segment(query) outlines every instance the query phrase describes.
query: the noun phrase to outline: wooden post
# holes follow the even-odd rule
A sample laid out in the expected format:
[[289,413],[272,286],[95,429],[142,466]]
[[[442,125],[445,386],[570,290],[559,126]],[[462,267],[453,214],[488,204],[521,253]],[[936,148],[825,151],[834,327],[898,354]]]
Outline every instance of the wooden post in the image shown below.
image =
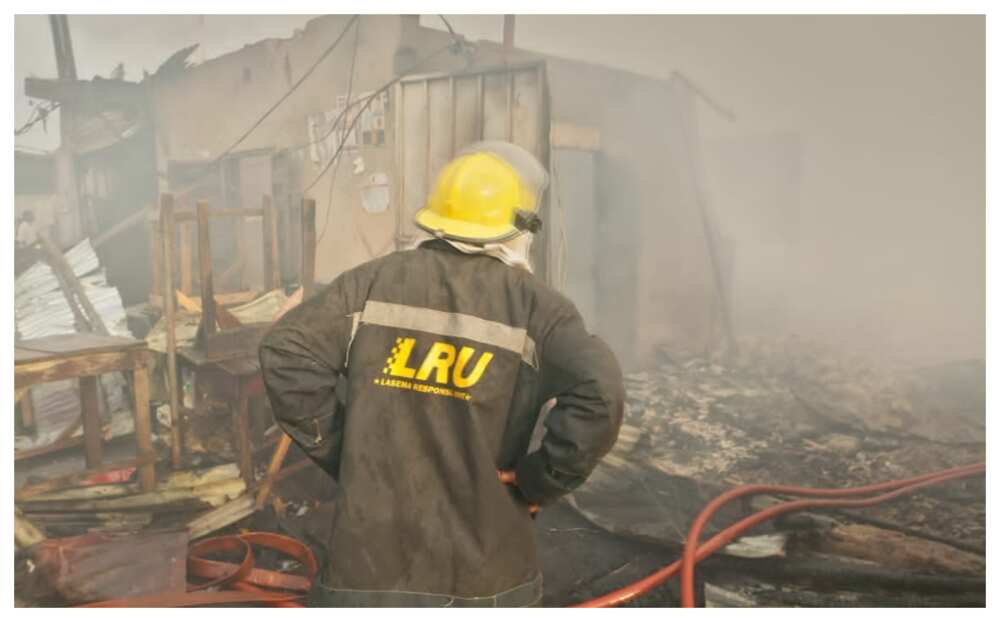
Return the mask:
[[[133,371],[133,380],[135,433],[139,479],[142,492],[152,492],[155,488],[156,483],[155,472],[155,457],[152,442],[149,396],[149,378],[142,352],[137,355],[138,360]],[[173,432],[180,418],[174,414],[172,398],[171,403],[172,423],[172,460],[179,461],[180,447],[178,439],[180,435]],[[176,383],[176,366],[175,371],[174,386]],[[173,454],[178,454],[176,460]]]
[[21,423],[24,428],[30,430],[34,430],[35,426],[35,422],[33,402],[31,387],[25,390],[20,402],[21,406]]
[[246,220],[244,215],[238,215],[234,218],[235,222],[235,232],[236,252],[237,260],[235,265],[238,266],[236,285],[234,291],[242,291],[244,286],[247,260],[246,238],[245,234],[246,224]]
[[[54,155],[57,187],[65,205],[65,217],[57,219],[56,226],[58,232],[57,239],[64,244],[78,239],[81,231],[81,203],[79,195],[79,176],[76,169],[76,148],[73,142],[79,114],[73,107],[80,107],[79,103],[63,102],[59,109],[60,133],[60,146]],[[57,74],[60,79],[77,80],[76,66],[67,15],[58,15],[50,14],[49,18],[57,66]]]
[[[59,251],[45,235],[39,235],[39,243],[56,278],[62,293],[74,317],[74,327],[77,332],[94,332],[94,328],[81,309],[76,299],[75,292],[64,272],[67,264]],[[70,267],[71,277],[75,278]]]
[[84,432],[84,442],[87,468],[97,468],[103,463],[102,436],[100,410],[98,392],[98,378],[94,376],[79,377],[79,384]]
[[201,200],[197,202],[199,270],[201,286],[202,312],[201,324],[203,333],[206,337],[216,332],[216,313],[213,286],[211,242],[209,216],[209,207],[206,201]]
[[252,451],[249,424],[249,400],[246,385],[243,379],[239,379],[239,396],[237,404],[233,405],[232,413],[233,417],[233,428],[235,436],[235,445],[240,472],[248,487],[253,484]]
[[277,227],[277,214],[269,195],[264,195],[263,199],[262,236],[263,270],[264,288],[269,291],[278,288],[281,282],[280,275],[280,260],[278,252]]
[[[179,400],[179,391],[177,375],[175,300],[173,278],[174,256],[174,203],[172,194],[162,194],[160,220],[163,259],[162,263],[163,269],[163,308],[166,325],[167,347],[167,365],[168,387],[171,417],[171,464],[176,469],[181,468],[182,453],[181,416]],[[139,436],[138,423],[140,414],[136,413],[137,428],[135,433]],[[136,401],[140,397],[136,388]],[[140,382],[136,374],[136,383]]]
[[183,293],[187,295],[191,295],[193,291],[193,283],[192,268],[193,264],[192,249],[192,222],[184,222],[179,225],[180,288]]
[[39,241],[53,269],[69,287],[83,309],[87,316],[87,322],[93,331],[103,335],[110,335],[101,317],[96,311],[86,294],[82,285],[75,275],[71,267],[63,255],[44,233],[39,233]]
[[504,15],[503,24],[503,50],[505,57],[512,51],[514,46],[515,24],[515,15]]
[[314,199],[304,198],[302,204],[302,266],[301,279],[303,291],[303,302],[307,300],[313,293],[315,282],[316,227],[315,217],[316,203]]
[[275,479],[283,464],[288,451],[291,445],[291,438],[287,434],[283,434],[272,456],[267,472],[266,478],[260,488],[255,502],[255,506],[258,510],[263,508],[269,496],[274,483]]
[[163,290],[162,277],[162,257],[163,251],[162,247],[161,224],[157,221],[150,224],[150,235],[151,269],[151,303],[155,295],[161,294]]

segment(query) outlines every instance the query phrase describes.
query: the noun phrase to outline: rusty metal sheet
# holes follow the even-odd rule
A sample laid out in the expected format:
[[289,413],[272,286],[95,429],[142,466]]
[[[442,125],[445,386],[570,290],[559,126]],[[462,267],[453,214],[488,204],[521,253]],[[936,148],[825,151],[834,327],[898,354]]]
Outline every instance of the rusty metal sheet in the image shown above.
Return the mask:
[[127,535],[118,535],[91,533],[73,537],[46,540],[32,547],[28,552],[41,578],[53,592],[70,603],[81,603],[167,592],[184,592],[186,588],[186,568],[188,533],[184,529]]

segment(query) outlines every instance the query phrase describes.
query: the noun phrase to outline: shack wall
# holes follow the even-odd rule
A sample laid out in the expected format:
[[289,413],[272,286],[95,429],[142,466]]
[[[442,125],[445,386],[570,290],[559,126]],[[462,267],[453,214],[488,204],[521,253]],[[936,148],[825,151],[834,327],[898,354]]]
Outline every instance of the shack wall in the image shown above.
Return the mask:
[[[310,118],[325,113],[331,118],[350,88],[354,99],[383,85],[410,61],[438,53],[415,69],[417,73],[448,72],[545,60],[550,96],[550,121],[597,129],[601,146],[595,157],[595,205],[596,318],[591,329],[607,339],[629,368],[649,357],[657,344],[666,341],[700,351],[712,340],[713,280],[690,173],[678,159],[678,125],[668,118],[678,111],[678,101],[668,82],[579,62],[514,50],[506,54],[500,46],[479,40],[466,55],[441,51],[451,40],[449,33],[421,27],[416,16],[363,16],[362,17],[353,82],[348,85],[355,34],[351,28],[340,45],[295,92],[234,151],[270,149],[293,174],[284,175],[274,203],[287,212],[284,222],[295,224],[298,202],[303,194],[317,200],[317,278],[323,283],[352,267],[396,249],[400,214],[395,187],[398,177],[394,129],[396,114],[393,88],[384,99],[384,133],[378,144],[358,144],[342,152],[332,187],[330,171],[313,185],[329,154],[317,154],[309,133]],[[280,98],[345,27],[349,16],[326,16],[309,21],[304,31],[289,39],[266,40],[169,76],[158,77],[151,88],[162,190],[166,190],[167,161],[210,161],[219,155],[275,101]],[[366,210],[361,192],[376,173],[387,176],[391,205],[384,211]],[[283,236],[294,238],[298,230],[288,226]]]
[[[239,51],[206,62],[155,83],[152,98],[158,133],[158,163],[164,180],[167,161],[211,161],[225,150],[295,83],[345,27],[351,17],[337,15],[311,19],[303,32],[289,39],[269,39],[250,45]],[[352,100],[377,88],[392,77],[393,59],[400,28],[399,16],[366,16],[361,19],[353,80],[349,80],[355,33],[352,26],[334,51],[234,152],[271,149],[294,174],[276,190],[275,205],[288,212],[282,222],[295,224],[302,190],[318,176],[327,159],[315,160],[309,130],[309,118],[335,110],[338,98],[352,91]],[[324,283],[350,268],[392,250],[396,223],[392,212],[370,213],[361,208],[360,191],[374,171],[394,171],[391,128],[387,128],[383,144],[361,145],[342,154],[334,185],[330,187],[332,169],[305,194],[317,200],[317,244],[316,278]],[[259,207],[259,197],[246,197],[247,207]],[[286,238],[298,235],[298,228],[290,226],[283,233]],[[357,174],[354,162],[360,157],[365,169]]]

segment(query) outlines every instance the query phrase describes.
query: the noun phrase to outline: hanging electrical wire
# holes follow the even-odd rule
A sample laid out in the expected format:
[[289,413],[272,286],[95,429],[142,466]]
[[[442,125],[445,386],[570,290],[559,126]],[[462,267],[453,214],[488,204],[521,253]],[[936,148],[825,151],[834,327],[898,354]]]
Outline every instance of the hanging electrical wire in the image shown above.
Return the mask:
[[204,173],[189,181],[186,188],[176,194],[183,195],[192,190],[204,179],[213,174],[216,166],[259,127],[266,119],[304,83],[327,57],[337,48],[352,25],[356,23],[360,16],[354,14],[335,39],[307,69],[299,79],[246,130],[240,136],[237,140],[215,158],[207,164]]
[[[325,141],[338,125],[341,120],[356,102],[352,101],[348,97],[348,105],[343,108],[338,116],[330,125],[329,129],[320,137],[302,144],[286,148],[288,151],[292,151],[304,149]],[[447,26],[452,38],[452,42],[449,47],[453,53],[458,54],[467,53],[468,46],[463,37],[455,32],[448,21],[443,15],[438,15]],[[422,59],[415,64],[419,65],[428,59]],[[357,101],[361,101],[360,97]]]
[[[325,136],[329,136],[337,126],[337,123],[344,117],[343,113],[350,109],[353,92],[353,83],[355,75],[356,58],[359,45],[359,39],[360,19],[356,22],[354,36],[354,42],[348,80],[347,94],[345,99],[344,110],[337,118],[334,124],[331,125]],[[324,224],[316,241],[317,247],[322,240],[328,226],[332,209],[333,191],[340,164],[339,159],[330,177],[330,179]]]
[[47,105],[43,104],[39,104],[33,107],[32,111],[27,121],[20,127],[15,129],[14,136],[20,136],[24,134],[40,121],[44,126],[49,114],[60,107],[60,102],[53,102]]
[[278,100],[247,130],[228,148],[216,158],[216,162],[220,160],[230,153],[250,135],[271,114],[294,92],[337,47],[347,32],[359,19],[359,15],[353,15],[337,37],[292,86],[288,90],[282,97]]
[[353,119],[345,134],[340,141],[332,157],[318,174],[302,191],[303,195],[314,187],[334,164],[345,146],[348,137],[372,101],[381,95],[416,69],[445,51],[452,47],[450,43],[437,49],[416,62],[407,73],[398,76],[387,82],[375,91],[361,104],[360,109]]

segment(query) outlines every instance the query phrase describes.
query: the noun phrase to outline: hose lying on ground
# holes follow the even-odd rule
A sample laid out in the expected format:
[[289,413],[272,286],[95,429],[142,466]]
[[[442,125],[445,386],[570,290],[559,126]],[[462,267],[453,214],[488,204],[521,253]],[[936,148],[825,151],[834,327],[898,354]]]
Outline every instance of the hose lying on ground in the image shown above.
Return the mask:
[[[623,604],[662,584],[680,572],[682,584],[681,589],[682,607],[694,607],[694,565],[724,546],[744,532],[761,523],[786,513],[814,508],[860,508],[884,503],[924,488],[955,479],[967,478],[985,473],[985,462],[945,470],[905,479],[854,488],[828,489],[773,485],[748,485],[735,488],[719,496],[705,507],[692,524],[685,545],[683,558],[642,579],[608,594],[573,606],[576,607],[608,607]],[[796,496],[808,496],[813,498],[784,502],[755,513],[733,524],[699,546],[698,539],[705,525],[714,513],[725,504],[735,499],[756,494],[780,494]],[[848,498],[882,492],[874,497],[855,499]]]
[[[899,480],[855,488],[829,489],[774,485],[745,485],[727,491],[708,504],[696,518],[689,531],[682,558],[638,581],[603,596],[578,604],[573,607],[610,607],[625,603],[653,589],[680,573],[682,607],[694,607],[694,569],[696,564],[755,526],[785,513],[817,508],[862,508],[884,503],[925,488],[953,480],[985,474],[985,462]],[[288,536],[258,532],[206,539],[192,545],[188,565],[192,574],[209,582],[190,586],[188,592],[176,594],[155,594],[94,603],[84,606],[95,607],[119,607],[138,606],[153,607],[215,605],[243,603],[269,604],[273,606],[299,606],[319,568],[309,548]],[[700,545],[698,540],[703,529],[714,513],[729,501],[755,494],[775,494],[811,497],[777,504],[743,518]],[[273,548],[301,562],[306,570],[304,577],[255,568],[250,544]],[[201,554],[243,551],[243,562],[235,564],[204,559]],[[228,588],[220,592],[206,592],[209,587]]]

